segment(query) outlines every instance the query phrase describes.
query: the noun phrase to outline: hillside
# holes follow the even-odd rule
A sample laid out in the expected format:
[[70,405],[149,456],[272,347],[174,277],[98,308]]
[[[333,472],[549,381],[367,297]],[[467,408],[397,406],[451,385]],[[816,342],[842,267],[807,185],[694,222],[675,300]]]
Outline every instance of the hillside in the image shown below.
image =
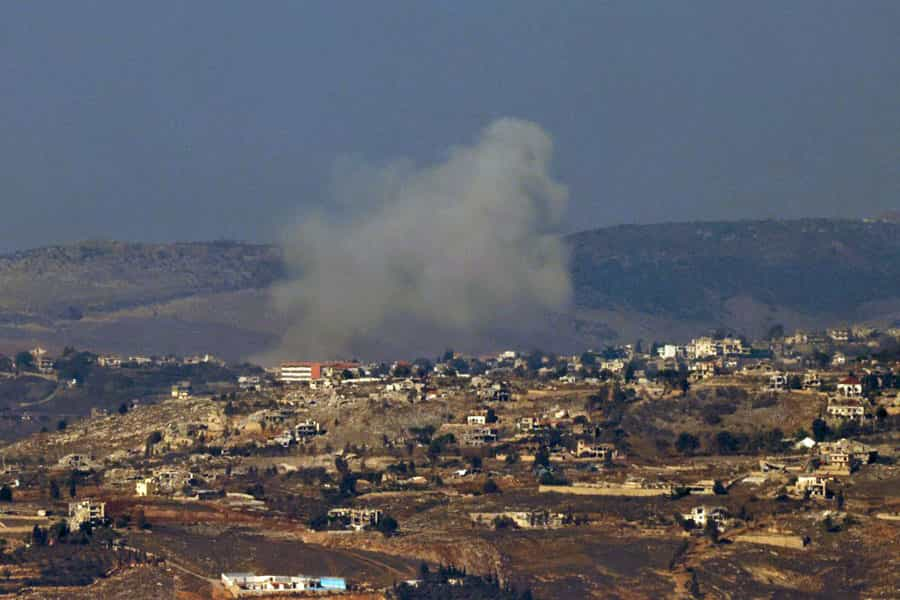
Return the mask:
[[[562,350],[624,340],[680,339],[722,327],[757,336],[776,322],[790,327],[820,327],[841,322],[891,323],[900,318],[900,227],[899,223],[812,219],[808,220],[669,224],[612,227],[569,235],[576,304],[570,313],[551,316],[557,336],[546,343]],[[212,351],[232,360],[261,352],[277,343],[284,324],[270,305],[266,289],[284,275],[277,247],[226,242],[157,245],[94,242],[34,250],[0,257],[0,351],[9,351],[36,342],[55,348],[68,344],[118,352],[181,353]]]
[[646,315],[667,330],[666,324],[690,323],[707,328],[724,327],[758,335],[767,325],[777,322],[792,326],[814,326],[843,321],[894,319],[900,312],[900,227],[897,223],[813,219],[793,221],[690,223],[616,227],[571,235],[572,265],[578,308],[584,311],[622,311]]
[[100,241],[36,249],[0,257],[0,323],[81,319],[86,313],[104,313],[129,307],[145,305],[201,294],[268,286],[281,275],[280,255],[275,247],[229,242],[157,244],[136,244]]

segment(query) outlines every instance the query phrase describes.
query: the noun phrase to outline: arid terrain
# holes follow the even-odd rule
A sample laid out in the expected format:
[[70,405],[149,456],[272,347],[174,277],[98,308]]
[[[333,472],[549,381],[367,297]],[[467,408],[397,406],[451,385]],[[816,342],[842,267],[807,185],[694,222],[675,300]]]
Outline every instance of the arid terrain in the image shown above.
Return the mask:
[[[650,353],[625,346],[568,356],[537,352],[474,358],[449,351],[437,359],[378,363],[289,363],[271,371],[210,357],[128,358],[71,350],[51,363],[41,355],[17,353],[2,381],[9,440],[2,450],[5,478],[0,493],[5,591],[33,598],[76,597],[93,589],[112,598],[133,584],[132,597],[226,598],[233,594],[221,574],[248,573],[339,578],[358,597],[545,598],[620,598],[897,597],[900,582],[893,564],[900,553],[900,407],[897,332],[858,327],[819,334],[773,332],[769,340],[696,338],[686,346],[656,344]],[[74,528],[73,505],[103,503],[103,518]]]

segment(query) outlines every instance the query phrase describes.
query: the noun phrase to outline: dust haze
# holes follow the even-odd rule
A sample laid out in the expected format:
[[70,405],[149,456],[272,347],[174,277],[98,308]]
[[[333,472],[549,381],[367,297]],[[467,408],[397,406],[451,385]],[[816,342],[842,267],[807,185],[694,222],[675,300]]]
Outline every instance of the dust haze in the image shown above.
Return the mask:
[[551,176],[553,141],[536,123],[505,117],[487,125],[470,145],[449,148],[440,162],[423,166],[402,159],[380,164],[345,157],[335,165],[328,213],[299,215],[298,224],[289,228],[283,244],[290,279],[272,289],[274,308],[289,323],[279,347],[267,356],[268,360],[431,355],[447,347],[469,351],[488,351],[510,344],[534,343],[548,331],[548,315],[566,309],[572,295],[566,248],[558,235],[567,203],[567,188]]

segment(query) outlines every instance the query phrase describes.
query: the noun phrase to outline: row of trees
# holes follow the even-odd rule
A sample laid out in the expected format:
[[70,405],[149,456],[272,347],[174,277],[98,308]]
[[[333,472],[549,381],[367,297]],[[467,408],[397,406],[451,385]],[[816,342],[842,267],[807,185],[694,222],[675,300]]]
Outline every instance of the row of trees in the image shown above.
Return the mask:
[[750,434],[742,433],[733,433],[727,430],[720,431],[702,444],[700,438],[688,432],[681,432],[675,440],[675,450],[684,455],[692,455],[698,452],[702,445],[709,453],[722,455],[737,454],[753,454],[761,452],[775,453],[784,450],[784,434],[781,429],[776,428],[768,431]]

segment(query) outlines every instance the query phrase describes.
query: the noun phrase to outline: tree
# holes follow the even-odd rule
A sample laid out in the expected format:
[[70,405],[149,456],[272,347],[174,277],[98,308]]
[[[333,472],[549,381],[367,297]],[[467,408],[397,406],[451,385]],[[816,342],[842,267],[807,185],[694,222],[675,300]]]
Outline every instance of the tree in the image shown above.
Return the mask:
[[148,437],[145,443],[145,455],[148,457],[152,455],[153,447],[157,444],[162,441],[163,437],[162,432],[158,431],[153,431]]
[[69,533],[69,529],[67,523],[64,521],[59,521],[47,529],[47,538],[55,542],[58,542],[65,539]]
[[716,447],[719,454],[732,454],[738,450],[740,443],[736,437],[727,430],[723,430],[718,433],[715,438]]
[[32,371],[35,367],[35,363],[34,356],[29,352],[22,351],[16,354],[15,359],[15,365],[18,371]]
[[398,364],[393,371],[393,376],[398,378],[411,376],[411,369],[409,365],[402,364]]
[[817,418],[812,422],[811,427],[814,439],[818,442],[827,440],[831,436],[831,431],[827,424],[823,419]]
[[58,421],[57,426],[57,430],[60,431],[64,431],[67,427],[67,421],[64,419],[62,419]]
[[128,411],[129,409],[127,403],[123,402],[124,403],[121,403],[118,409],[118,413],[121,415],[125,415]]
[[539,350],[535,350],[530,354],[526,358],[527,367],[531,371],[536,371],[543,366],[544,356],[543,352]]
[[385,537],[389,537],[395,534],[398,528],[398,523],[391,515],[384,515],[378,523],[377,526],[377,530],[381,532]]
[[47,532],[39,526],[35,525],[32,531],[32,541],[33,545],[38,546],[42,546],[46,545],[47,539]]
[[768,329],[767,339],[772,340],[780,339],[784,337],[785,332],[784,328],[782,324],[775,324]]
[[635,367],[633,361],[628,363],[626,367],[624,375],[625,381],[631,383],[634,379]]
[[356,479],[351,473],[346,473],[341,478],[339,484],[339,493],[344,496],[352,496],[356,494]]
[[136,508],[132,515],[132,520],[135,524],[138,529],[149,529],[150,525],[142,508]]
[[0,489],[0,502],[13,502],[13,496],[12,489],[7,485],[3,485]]
[[704,530],[704,535],[714,544],[718,542],[719,531],[718,530],[718,526],[713,518],[708,518]]
[[697,437],[687,432],[682,432],[676,440],[675,445],[676,449],[681,453],[686,455],[694,453],[699,447],[699,441]]
[[541,446],[535,454],[533,463],[535,468],[542,467],[548,468],[550,465],[550,456],[548,448],[545,446]]
[[128,513],[124,513],[117,516],[115,520],[115,527],[122,529],[126,528],[130,525],[131,521],[131,517]]

